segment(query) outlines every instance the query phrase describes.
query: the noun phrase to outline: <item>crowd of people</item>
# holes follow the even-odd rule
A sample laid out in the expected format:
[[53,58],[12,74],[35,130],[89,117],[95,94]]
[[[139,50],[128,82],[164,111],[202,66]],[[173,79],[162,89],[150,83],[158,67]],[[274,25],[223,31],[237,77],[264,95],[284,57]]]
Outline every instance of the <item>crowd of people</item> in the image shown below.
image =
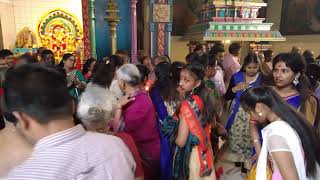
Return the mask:
[[10,50],[0,50],[1,111],[0,128],[0,179],[24,180],[39,179],[57,179],[182,180],[243,180],[247,179],[276,180],[313,180],[320,179],[320,99],[320,66],[311,50],[306,50],[302,55],[300,47],[293,47],[291,52],[280,53],[274,57],[272,50],[260,52],[249,52],[243,59],[239,58],[241,47],[240,43],[231,43],[228,54],[223,44],[217,43],[207,50],[201,44],[186,56],[185,62],[180,61],[172,62],[169,56],[158,56],[154,58],[140,56],[138,64],[131,64],[129,56],[125,51],[119,51],[115,54],[99,60],[88,58],[81,69],[75,68],[76,56],[67,52],[57,64],[53,51],[40,47],[36,55],[24,54],[16,58]]

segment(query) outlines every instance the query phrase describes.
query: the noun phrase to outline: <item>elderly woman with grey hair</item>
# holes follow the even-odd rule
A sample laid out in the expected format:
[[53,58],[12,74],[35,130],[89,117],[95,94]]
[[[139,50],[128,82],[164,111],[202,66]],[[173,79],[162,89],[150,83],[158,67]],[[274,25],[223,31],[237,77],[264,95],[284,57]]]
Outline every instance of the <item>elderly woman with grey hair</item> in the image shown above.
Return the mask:
[[98,85],[94,84],[88,84],[88,86],[81,96],[80,99],[77,110],[77,115],[82,121],[87,130],[92,131],[98,132],[110,135],[114,135],[120,138],[126,145],[132,154],[134,158],[136,163],[135,180],[143,180],[143,169],[140,155],[134,141],[130,135],[124,132],[120,132],[114,133],[110,131],[108,125],[113,117],[113,113],[114,109],[117,104],[117,99],[115,95],[109,90]]
[[157,126],[156,117],[156,113],[151,100],[148,94],[144,91],[140,89],[141,78],[140,77],[140,73],[138,69],[135,65],[131,64],[125,64],[119,68],[116,72],[116,76],[118,84],[124,96],[120,98],[116,107],[115,113],[115,117],[113,123],[113,129],[123,131],[131,135],[135,142],[138,148],[140,154],[142,158],[142,162],[144,170],[144,176],[146,180],[154,180],[159,179],[160,175],[160,137],[159,132]]
[[113,116],[113,111],[115,107],[117,104],[117,100],[115,96],[108,90],[97,85],[93,84],[89,84],[85,91],[82,95],[80,101],[78,105],[77,112],[78,117],[80,118],[88,130],[93,131],[105,131],[108,124],[112,118]]

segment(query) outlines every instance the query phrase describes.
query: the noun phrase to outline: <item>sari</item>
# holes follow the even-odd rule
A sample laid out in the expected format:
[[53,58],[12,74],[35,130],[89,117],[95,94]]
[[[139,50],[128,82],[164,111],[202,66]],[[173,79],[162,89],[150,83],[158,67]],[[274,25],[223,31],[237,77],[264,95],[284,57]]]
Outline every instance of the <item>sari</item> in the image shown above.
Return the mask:
[[72,80],[73,78],[77,78],[80,81],[84,83],[86,83],[86,79],[85,78],[79,70],[75,70],[71,71],[71,72],[67,74],[67,78],[68,84],[71,84],[71,86],[69,86],[69,94],[76,99],[78,99],[80,97],[81,91],[82,90],[78,89],[75,85],[74,86]]
[[[215,180],[215,172],[213,166],[213,156],[210,139],[211,125],[208,124],[203,128],[199,120],[201,118],[203,107],[203,103],[199,96],[193,95],[182,102],[177,114],[180,115],[181,112],[184,115],[186,123],[189,129],[189,133],[186,144],[183,148],[177,146],[173,162],[173,178],[181,180],[190,179],[194,180],[201,179],[208,179]],[[166,122],[161,130],[166,130],[171,129],[166,125],[170,124],[172,125],[171,132],[175,132],[175,136],[179,125],[179,121],[176,117],[175,122]],[[174,138],[170,138],[173,140]]]
[[[217,177],[221,179],[236,180],[243,180],[247,178],[246,176],[247,172],[251,169],[252,163],[251,159],[253,154],[252,148],[253,146],[251,140],[250,132],[249,127],[250,115],[246,112],[245,112],[240,103],[240,98],[244,90],[236,92],[235,97],[232,104],[233,104],[231,113],[227,121],[226,128],[228,132],[228,138],[226,142],[223,146],[218,156],[218,161],[215,166],[217,170]],[[245,73],[241,71],[235,74],[234,74],[232,78],[235,86],[241,83],[245,82]],[[250,83],[249,82],[249,87],[257,87],[261,85],[262,81],[262,75],[258,74],[256,79]]]
[[271,123],[264,128],[263,127],[262,133],[263,139],[263,143],[260,154],[258,159],[257,166],[256,179],[263,180],[267,180],[268,156],[271,158],[272,164],[273,169],[272,180],[282,180],[279,168],[277,167],[276,162],[273,158],[271,154],[273,152],[278,152],[285,151],[290,152],[294,161],[294,164],[297,170],[298,175],[300,180],[307,180],[306,169],[305,163],[303,155],[303,150],[300,139],[295,130],[287,123],[284,121],[280,120]]
[[[219,115],[215,117],[216,121],[216,123],[222,126],[223,126],[221,122],[219,117],[223,116],[222,115],[222,108],[224,104],[224,100],[222,97],[221,92],[222,91],[218,90],[218,86],[216,86],[216,83],[210,79],[206,79],[208,80],[205,80],[205,84],[207,88],[209,88],[212,92],[212,96],[222,105],[221,107],[216,109]],[[219,149],[219,139],[220,135],[218,133],[218,126],[214,127],[212,127],[211,132],[211,143],[214,154],[215,155],[216,155]]]
[[[170,137],[165,136],[165,133],[162,131],[160,131],[160,165],[161,175],[160,179],[163,180],[171,180],[172,178],[172,167],[173,161],[172,163],[173,155],[173,151],[174,147],[175,146],[171,147],[170,142]],[[160,128],[168,116],[172,116],[174,111],[175,111],[175,107],[174,105],[169,107],[168,103],[164,101],[160,94],[159,88],[155,87],[153,87],[150,92],[150,96],[152,100],[154,106],[157,113],[158,127]]]
[[319,130],[320,112],[320,104],[319,100],[315,95],[311,94],[309,95],[304,104],[301,103],[301,99],[300,94],[296,94],[296,95],[289,96],[284,98],[285,101],[290,105],[301,112],[312,126],[316,129]]
[[317,98],[320,98],[320,86],[319,84],[315,91],[315,94]]
[[216,85],[211,79],[207,79],[205,82],[206,87],[212,90],[212,93],[213,97],[219,98],[221,97],[221,93],[217,90],[217,86]]
[[[232,126],[234,121],[235,121],[237,114],[239,110],[240,104],[240,98],[244,90],[242,90],[237,92],[236,91],[236,95],[234,99],[234,105],[233,105],[231,114],[228,119],[227,121],[226,128],[228,130],[230,130],[231,126]],[[233,78],[235,85],[237,85],[241,83],[245,83],[245,76],[244,72],[240,71],[238,73],[234,74],[232,78]],[[249,87],[257,87],[261,85],[261,76],[262,75],[258,74],[256,80],[252,82],[250,82]]]
[[301,101],[300,94],[294,94],[296,95],[292,95],[284,98],[285,101],[294,108],[296,109],[300,109],[299,108],[301,104]]
[[156,117],[156,113],[151,100],[148,94],[145,91],[141,90],[134,95],[135,101],[130,102],[122,108],[123,126],[123,131],[129,134],[134,140],[139,151],[140,155],[142,159],[142,163],[144,170],[144,180],[155,180],[159,179],[160,175],[160,139],[159,130],[157,126]]

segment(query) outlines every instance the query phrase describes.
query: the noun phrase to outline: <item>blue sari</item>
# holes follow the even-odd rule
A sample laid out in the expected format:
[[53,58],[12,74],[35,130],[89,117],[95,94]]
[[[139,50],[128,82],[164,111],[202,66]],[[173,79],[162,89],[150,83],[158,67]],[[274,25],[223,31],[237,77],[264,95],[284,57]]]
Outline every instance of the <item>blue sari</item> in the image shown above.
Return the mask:
[[[245,90],[241,90],[241,91],[236,92],[236,95],[234,99],[234,105],[232,109],[231,115],[229,117],[227,121],[226,128],[228,130],[230,129],[235,119],[235,118],[240,106],[240,98],[242,94]],[[234,74],[232,78],[234,79],[234,81],[235,85],[246,82],[245,81],[245,76],[244,72],[240,71],[238,73]],[[255,81],[250,83],[249,86],[250,87],[256,87],[260,86],[262,81],[261,76],[259,73],[258,76]]]
[[[172,168],[173,162],[173,155],[172,150],[170,147],[170,139],[164,134],[160,130],[160,140],[161,144],[160,149],[160,158],[161,176],[160,180],[171,180],[172,178],[172,172],[173,166]],[[168,116],[168,112],[163,99],[160,94],[159,88],[155,87],[153,87],[150,92],[150,95],[158,116],[158,128],[160,129],[161,126],[163,122]]]
[[300,107],[301,103],[301,101],[300,94],[297,94],[292,96],[286,97],[284,99],[285,101],[294,108],[297,109]]
[[[301,106],[301,98],[300,94],[295,94],[297,95],[288,96],[290,97],[285,97],[284,99],[287,103],[293,107],[298,110]],[[319,120],[320,122],[319,113],[319,109],[320,109],[319,105],[319,100],[316,96],[312,96],[316,99],[316,104],[314,104],[317,110],[316,109],[316,113],[315,117],[311,117],[315,119],[308,119],[309,117],[304,113],[306,112],[302,112],[300,108],[300,112],[303,113],[308,120],[308,121],[313,120],[314,120],[313,125],[314,128],[318,130],[319,130]]]

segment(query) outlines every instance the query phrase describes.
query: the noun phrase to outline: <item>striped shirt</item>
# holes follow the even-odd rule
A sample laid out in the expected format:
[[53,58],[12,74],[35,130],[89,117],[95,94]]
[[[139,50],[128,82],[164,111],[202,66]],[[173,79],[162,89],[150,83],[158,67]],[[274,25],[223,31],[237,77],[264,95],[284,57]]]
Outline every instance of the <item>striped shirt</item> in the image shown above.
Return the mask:
[[72,128],[46,137],[40,140],[35,146],[31,157],[11,171],[4,179],[15,180],[88,180],[129,180],[134,179],[134,175],[136,164],[130,152],[120,139],[114,136],[90,132],[85,131],[81,124]]

